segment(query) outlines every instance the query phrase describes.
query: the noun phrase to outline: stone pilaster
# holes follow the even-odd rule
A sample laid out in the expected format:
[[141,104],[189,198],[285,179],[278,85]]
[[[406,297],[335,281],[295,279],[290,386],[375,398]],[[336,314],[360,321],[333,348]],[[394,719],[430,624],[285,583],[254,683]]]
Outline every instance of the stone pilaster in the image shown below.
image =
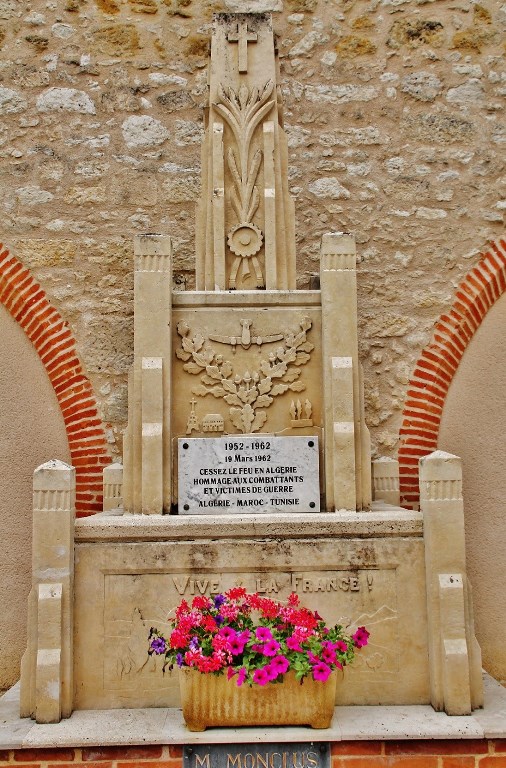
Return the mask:
[[27,649],[22,659],[21,674],[21,717],[33,717],[38,722],[57,722],[63,717],[70,717],[73,705],[73,584],[74,562],[75,476],[75,469],[59,461],[51,461],[35,469],[33,487],[33,523],[32,588],[29,596]]
[[108,512],[122,508],[123,504],[123,465],[119,463],[113,463],[104,468],[103,473],[103,511]]
[[382,457],[372,462],[372,470],[373,494],[374,500],[381,500],[390,505],[399,506],[400,502],[399,467],[398,460],[387,457]]
[[[348,359],[347,368],[352,374],[342,381],[348,403],[351,386],[352,412],[350,419],[353,423],[355,502],[353,509],[368,509],[371,501],[370,461],[370,441],[364,418],[361,374],[358,356],[356,261],[355,240],[350,234],[332,233],[323,236],[321,247],[321,272],[320,277],[322,312],[322,336],[324,403],[326,496],[326,511],[342,508],[340,499],[336,497],[335,484],[340,476],[339,456],[334,454],[337,446],[336,437],[342,430],[342,426],[335,429],[335,411],[340,409],[341,395],[336,377],[340,378],[333,365],[333,359]],[[346,432],[349,438],[351,428],[347,427]]]
[[441,451],[437,451],[420,460],[420,504],[424,519],[424,529],[428,620],[431,703],[436,710],[445,710],[447,714],[464,715],[483,703],[483,694],[481,676],[481,653],[475,637],[473,619],[470,607],[471,602],[466,574],[461,460],[457,457]]
[[124,511],[131,513],[160,514],[170,512],[171,500],[172,456],[170,435],[171,413],[171,331],[172,249],[170,237],[161,235],[141,235],[135,237],[134,246],[135,271],[134,276],[134,363],[129,379],[129,422],[124,438]]

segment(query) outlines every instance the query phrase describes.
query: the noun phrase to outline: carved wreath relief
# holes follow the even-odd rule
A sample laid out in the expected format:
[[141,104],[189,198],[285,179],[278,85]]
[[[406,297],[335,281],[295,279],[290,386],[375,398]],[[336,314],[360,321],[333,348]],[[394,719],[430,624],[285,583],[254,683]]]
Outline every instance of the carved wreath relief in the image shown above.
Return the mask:
[[[260,430],[267,419],[266,409],[271,405],[275,398],[289,390],[300,393],[307,387],[300,379],[302,368],[310,359],[310,353],[315,347],[307,338],[307,333],[312,327],[312,321],[306,316],[300,321],[298,330],[268,336],[252,335],[250,329],[253,321],[246,319],[241,320],[241,333],[237,336],[208,336],[210,340],[231,346],[233,353],[238,345],[247,350],[253,343],[257,347],[283,340],[282,344],[264,358],[256,368],[240,373],[235,372],[233,364],[213,348],[207,345],[205,336],[198,332],[193,335],[187,322],[183,320],[178,323],[177,332],[181,339],[181,346],[176,349],[176,356],[184,362],[183,369],[192,375],[200,375],[200,383],[192,388],[192,393],[202,398],[210,394],[225,401],[230,407],[229,414],[232,423],[241,433],[252,433]],[[192,410],[188,422],[188,430],[197,429],[199,425],[194,409],[196,402],[192,402]],[[309,420],[311,415],[311,405],[307,399],[304,416]],[[222,431],[222,426],[213,418],[213,431]],[[292,419],[297,420],[303,414],[294,412]],[[215,417],[219,414],[208,414]]]
[[270,79],[261,90],[255,87],[250,90],[246,85],[242,85],[237,92],[230,87],[219,86],[219,102],[214,104],[214,108],[225,120],[231,129],[236,141],[236,148],[229,147],[226,158],[227,165],[232,177],[233,185],[230,195],[230,202],[239,222],[227,232],[227,243],[235,257],[230,274],[229,288],[234,290],[239,269],[242,263],[243,277],[250,276],[250,258],[254,271],[258,288],[265,288],[265,278],[256,254],[260,251],[263,241],[263,232],[254,224],[253,219],[260,202],[260,196],[256,182],[263,155],[261,150],[257,148],[250,161],[250,146],[255,129],[272,108],[275,102],[270,98],[274,89],[274,82]]

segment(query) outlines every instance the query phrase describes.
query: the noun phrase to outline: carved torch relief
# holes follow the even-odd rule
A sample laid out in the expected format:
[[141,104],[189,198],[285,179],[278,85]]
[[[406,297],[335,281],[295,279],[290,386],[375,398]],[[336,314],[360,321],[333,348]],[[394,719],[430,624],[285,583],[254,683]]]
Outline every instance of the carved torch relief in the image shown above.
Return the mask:
[[215,111],[221,116],[232,131],[234,143],[226,152],[226,163],[232,182],[228,200],[237,222],[227,231],[227,245],[234,257],[229,277],[229,288],[235,290],[240,267],[245,280],[251,273],[251,266],[254,271],[257,288],[265,288],[265,275],[257,255],[262,247],[264,236],[262,231],[254,221],[260,205],[260,195],[257,184],[257,178],[262,164],[263,154],[262,150],[252,148],[252,141],[255,130],[276,103],[271,97],[274,90],[274,82],[270,79],[261,89],[254,87],[250,89],[244,84],[236,92],[232,87],[219,86],[219,101],[214,104]]
[[[277,397],[289,391],[300,392],[306,389],[305,383],[301,380],[302,368],[310,359],[314,346],[306,337],[312,326],[312,321],[304,315],[297,329],[263,336],[252,330],[252,320],[245,318],[240,320],[240,331],[234,336],[211,334],[207,336],[199,332],[193,334],[186,320],[181,320],[176,326],[181,345],[176,348],[176,355],[183,363],[183,369],[188,373],[199,377],[201,382],[192,387],[191,392],[199,397],[213,396],[225,402],[229,407],[228,415],[233,426],[241,433],[250,433],[260,431],[268,417],[267,410]],[[246,370],[237,371],[237,365],[227,358],[227,351],[234,357],[236,350],[261,351],[262,345],[275,345],[271,351],[259,359],[248,353],[251,363]],[[311,403],[306,398],[303,413],[300,401],[289,407],[293,422],[304,422],[300,426],[307,426],[311,416]],[[224,427],[217,414],[208,414],[202,427],[203,431],[223,431]],[[187,427],[187,435],[201,427],[195,412],[196,401],[194,399]]]

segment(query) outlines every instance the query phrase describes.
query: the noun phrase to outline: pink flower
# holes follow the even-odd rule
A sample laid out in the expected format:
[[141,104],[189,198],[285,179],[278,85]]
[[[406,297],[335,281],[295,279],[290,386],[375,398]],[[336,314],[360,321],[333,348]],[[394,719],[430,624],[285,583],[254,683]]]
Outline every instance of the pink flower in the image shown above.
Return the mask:
[[241,686],[246,678],[247,674],[246,669],[243,667],[239,670],[237,682],[237,686]]
[[269,682],[269,674],[265,668],[259,668],[254,671],[253,678],[253,682],[261,686],[263,686]]
[[330,648],[323,648],[321,656],[322,656],[322,660],[328,664],[332,664],[336,662],[337,659],[335,651]]
[[297,639],[293,634],[292,636],[288,637],[286,641],[286,644],[289,650],[302,652],[302,648],[299,641]]
[[273,639],[272,634],[270,629],[262,626],[257,628],[255,634],[256,638],[261,642],[268,642]]
[[370,634],[365,627],[359,627],[356,631],[352,636],[352,638],[356,647],[359,648],[366,646],[368,643],[368,639]]
[[236,637],[231,639],[228,644],[228,649],[232,655],[239,655],[244,651],[244,647],[245,643],[240,637],[236,635]]
[[237,634],[237,633],[233,628],[228,626],[225,626],[219,629],[218,635],[228,641],[232,641],[231,640],[236,638]]
[[234,667],[228,667],[227,672],[227,680],[230,680],[236,673],[236,671],[232,668]]
[[273,668],[272,662],[268,664],[263,668],[263,669],[267,675],[269,681],[273,681],[274,680],[278,677],[278,673],[274,667]]
[[320,662],[313,666],[312,674],[314,680],[326,681],[331,673],[331,669],[326,663]]
[[283,655],[278,655],[272,659],[269,665],[272,669],[276,670],[276,675],[283,674],[288,671],[290,664],[289,660]]
[[279,649],[280,645],[276,640],[272,639],[271,641],[266,643],[263,647],[263,656],[275,656]]
[[335,643],[336,649],[344,653],[348,651],[348,645],[343,641],[340,640]]

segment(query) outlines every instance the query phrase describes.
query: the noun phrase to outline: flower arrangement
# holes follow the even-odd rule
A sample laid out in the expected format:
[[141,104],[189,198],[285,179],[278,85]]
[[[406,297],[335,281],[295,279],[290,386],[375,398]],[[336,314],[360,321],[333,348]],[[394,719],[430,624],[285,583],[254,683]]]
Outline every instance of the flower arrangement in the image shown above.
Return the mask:
[[285,673],[293,671],[297,680],[302,682],[309,674],[314,680],[325,681],[334,669],[341,669],[352,662],[357,649],[367,645],[369,633],[365,627],[360,627],[350,636],[345,635],[341,626],[327,627],[319,614],[300,605],[299,597],[293,592],[285,604],[257,594],[248,593],[240,586],[213,597],[195,596],[190,605],[184,599],[176,609],[171,633],[168,639],[154,627],[150,629],[148,654],[165,656],[163,668],[184,667],[194,668],[202,673],[227,674],[228,679],[236,677],[237,686],[244,684],[263,686],[271,682],[282,682]]

